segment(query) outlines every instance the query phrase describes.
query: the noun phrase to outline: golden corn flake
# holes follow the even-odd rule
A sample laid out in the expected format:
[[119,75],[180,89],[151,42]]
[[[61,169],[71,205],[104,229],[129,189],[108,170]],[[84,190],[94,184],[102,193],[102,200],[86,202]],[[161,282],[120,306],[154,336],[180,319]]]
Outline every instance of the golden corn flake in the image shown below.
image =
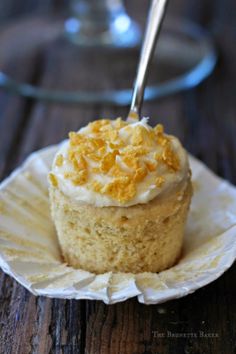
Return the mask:
[[88,125],[92,132],[96,133],[100,131],[102,127],[107,126],[105,125],[110,125],[110,120],[106,119],[101,119],[99,120],[94,121],[90,123],[88,124],[90,125]]
[[108,141],[112,142],[116,141],[119,137],[118,131],[113,130],[109,130],[111,131],[107,131],[104,135],[104,138]]
[[72,181],[75,186],[76,184],[76,186],[85,184],[87,181],[87,171],[85,170],[81,170],[83,171],[79,171],[73,179],[72,177]]
[[57,167],[61,167],[63,163],[63,161],[64,159],[62,154],[59,154],[56,159],[55,164]]
[[103,139],[99,138],[90,138],[90,140],[93,144],[95,149],[97,148],[101,148],[105,146],[105,141]]
[[119,149],[124,147],[125,145],[124,141],[122,139],[118,138],[119,139],[116,139],[115,143],[113,142],[109,142],[108,145],[110,149]]
[[95,192],[100,193],[103,187],[103,186],[100,182],[96,181],[94,181],[91,183],[91,187]]
[[120,153],[122,155],[131,154],[136,157],[141,156],[147,154],[150,150],[149,148],[141,146],[135,146],[129,145],[125,147]]
[[150,146],[153,144],[153,139],[151,139],[151,135],[150,133],[145,127],[141,126],[137,126],[132,129],[131,144],[135,146],[139,145]]
[[86,141],[86,136],[85,136],[82,134],[74,132],[70,132],[69,134],[70,144],[72,146],[77,146]]
[[79,155],[81,156],[76,156],[76,159],[78,167],[80,170],[86,170],[87,168],[87,163],[84,157],[82,156],[84,155]]
[[113,152],[108,152],[102,159],[100,163],[100,170],[102,173],[106,173],[114,166],[116,158],[117,152],[115,149]]
[[91,170],[91,172],[96,174],[100,174],[101,172],[99,167],[92,167]]
[[49,173],[49,179],[53,187],[57,188],[58,186],[58,181],[56,177],[53,173]]
[[153,157],[157,162],[161,162],[162,160],[162,154],[160,153],[156,153],[158,152],[154,153]]
[[71,162],[72,162],[74,167],[76,171],[86,170],[87,168],[87,163],[83,155],[82,155],[78,153],[74,153],[73,157],[71,158]]
[[121,168],[121,166],[116,162],[112,167],[109,172],[108,175],[114,177],[129,177],[129,174]]
[[162,158],[165,163],[174,171],[178,171],[180,167],[180,163],[179,159],[170,146],[171,145],[167,145],[164,149],[164,150],[162,154]]
[[123,155],[122,156],[122,160],[128,167],[133,169],[135,170],[139,168],[139,161],[138,156],[137,158],[135,152],[129,152],[131,153],[126,153]]
[[103,187],[102,192],[103,193],[122,203],[124,203],[130,200],[135,196],[136,192],[136,187],[134,183],[127,177],[119,177],[121,178],[116,178],[111,182],[107,184]]
[[65,172],[64,177],[71,180],[74,185],[79,186],[77,185],[82,185],[86,183],[88,179],[88,174],[87,170],[81,170],[79,171],[66,173]]
[[154,133],[157,135],[163,135],[164,133],[164,128],[162,124],[157,124],[154,128]]
[[149,172],[153,172],[156,171],[157,167],[157,162],[149,161],[151,160],[147,160],[145,161],[145,165],[146,165]]
[[92,152],[87,154],[86,156],[90,159],[97,162],[101,161],[101,159],[105,156],[107,149],[106,151],[106,147],[102,147]]
[[96,153],[91,153],[87,154],[87,157],[92,160],[96,162],[99,162],[101,159],[101,157],[98,152],[94,152]]
[[133,181],[137,183],[142,181],[146,176],[148,172],[146,168],[145,167],[141,167],[139,168],[135,171],[135,173],[133,179]]
[[158,188],[161,188],[165,180],[163,176],[160,176],[156,178],[155,183]]
[[169,143],[169,138],[164,136],[163,134],[162,136],[158,136],[157,139],[157,144],[163,147],[167,146]]

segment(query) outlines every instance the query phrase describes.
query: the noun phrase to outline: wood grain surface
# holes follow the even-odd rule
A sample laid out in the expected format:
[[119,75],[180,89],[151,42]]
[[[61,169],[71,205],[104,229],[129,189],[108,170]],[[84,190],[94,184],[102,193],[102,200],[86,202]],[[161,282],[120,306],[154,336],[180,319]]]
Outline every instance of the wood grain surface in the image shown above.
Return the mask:
[[[43,354],[50,353],[61,354],[82,353],[91,354],[193,354],[236,354],[236,266],[234,265],[222,277],[211,284],[184,298],[159,305],[141,305],[135,298],[125,302],[108,306],[98,301],[59,300],[33,296],[20,285],[2,272],[0,274],[0,354]],[[235,24],[236,12],[235,0],[173,0],[169,8],[170,13],[189,18],[205,26],[212,34],[219,51],[219,60],[215,73],[201,85],[193,90],[144,105],[143,114],[151,117],[153,125],[158,121],[165,123],[166,131],[178,135],[189,151],[201,159],[218,174],[236,184],[236,28]],[[48,104],[25,99],[0,91],[0,178],[4,178],[33,151],[50,144],[56,143],[65,138],[69,130],[77,129],[89,121],[101,116],[112,117],[126,115],[128,109],[104,105],[93,105],[89,106],[75,105]],[[38,84],[56,84],[66,88],[69,83],[79,88],[83,83],[81,75],[76,78],[67,53],[61,49],[61,41],[34,51],[28,58],[20,57],[21,49],[17,50],[11,46],[11,26],[15,26],[27,15],[38,16],[51,11],[62,11],[67,1],[31,0],[21,2],[14,0],[0,0],[0,45],[6,45],[5,55],[0,58],[0,70],[9,71],[19,79]],[[139,21],[143,21],[148,2],[137,0],[129,0],[128,5],[130,11]],[[107,68],[114,87],[123,84],[127,78],[123,73],[126,69],[126,62],[119,63],[120,77],[113,77],[116,63],[110,62]],[[96,78],[90,82],[91,87],[95,84]],[[109,78],[104,87],[111,84]]]

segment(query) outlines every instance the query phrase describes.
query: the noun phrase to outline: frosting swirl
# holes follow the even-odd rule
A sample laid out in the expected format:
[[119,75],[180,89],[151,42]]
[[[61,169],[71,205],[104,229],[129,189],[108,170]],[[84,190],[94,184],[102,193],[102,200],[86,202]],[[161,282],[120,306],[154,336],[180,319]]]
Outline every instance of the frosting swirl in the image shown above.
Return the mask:
[[147,118],[137,121],[127,122],[119,118],[115,120],[102,119],[93,122],[76,132],[69,133],[69,139],[63,142],[53,162],[52,170],[49,175],[50,182],[54,187],[58,187],[64,194],[71,198],[101,207],[108,206],[121,206],[125,207],[141,203],[146,203],[170,187],[178,184],[187,178],[189,168],[187,155],[177,137],[165,134],[163,126],[159,124],[153,128],[147,124]]

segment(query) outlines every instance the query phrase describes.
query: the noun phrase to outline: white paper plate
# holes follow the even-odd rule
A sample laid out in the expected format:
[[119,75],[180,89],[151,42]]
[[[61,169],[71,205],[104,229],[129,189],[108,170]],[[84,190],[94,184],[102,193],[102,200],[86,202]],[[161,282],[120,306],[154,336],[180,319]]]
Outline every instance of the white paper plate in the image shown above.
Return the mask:
[[217,177],[199,161],[190,156],[190,162],[193,175],[194,194],[187,224],[184,245],[183,256],[177,265],[158,274],[152,273],[129,274],[125,273],[108,273],[97,275],[81,270],[76,270],[63,263],[61,257],[56,235],[50,216],[47,186],[47,175],[54,155],[58,147],[52,146],[32,154],[21,167],[14,171],[0,186],[0,264],[1,268],[34,294],[58,298],[91,299],[101,300],[108,304],[119,302],[137,295],[139,303],[154,304],[184,296],[211,282],[217,278],[231,266],[236,257],[236,188],[225,181]]

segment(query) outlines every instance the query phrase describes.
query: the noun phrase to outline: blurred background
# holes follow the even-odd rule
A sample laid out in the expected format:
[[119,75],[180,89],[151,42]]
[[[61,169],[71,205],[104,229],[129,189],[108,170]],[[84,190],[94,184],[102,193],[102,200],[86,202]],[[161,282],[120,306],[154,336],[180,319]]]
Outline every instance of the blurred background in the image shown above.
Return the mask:
[[[1,47],[0,51],[1,69],[3,73],[10,76],[8,81],[2,74],[0,85],[16,93],[20,93],[25,96],[64,102],[94,103],[107,102],[121,105],[128,104],[130,100],[132,84],[135,75],[142,37],[150,1],[142,2],[115,0],[89,0],[49,1],[45,0],[38,3],[31,1],[24,2],[23,7],[11,2],[3,1],[1,5],[2,24]],[[149,84],[152,88],[146,90],[146,99],[152,99],[165,96],[197,85],[211,73],[216,61],[216,51],[211,39],[197,23],[203,21],[198,13],[202,11],[206,14],[208,5],[204,3],[204,8],[192,1],[179,1],[171,1],[157,49],[149,78]],[[23,82],[37,86],[34,88],[22,85]],[[22,68],[27,66],[27,72],[25,77]],[[40,91],[39,87],[45,89]]]
[[[91,120],[103,117],[126,116],[139,54],[141,40],[150,1],[132,0],[121,1],[117,0],[26,0],[22,2],[15,0],[0,0],[0,107],[1,111],[0,126],[2,132],[10,129],[9,142],[9,154],[19,142],[23,147],[19,156],[11,157],[11,166],[20,161],[31,151],[52,143],[56,143],[66,137],[68,130],[76,129]],[[233,180],[236,173],[226,166],[226,158],[219,160],[218,155],[223,156],[236,154],[231,135],[235,128],[236,51],[235,47],[236,31],[236,6],[233,0],[170,0],[167,13],[150,72],[146,99],[151,101],[144,104],[143,115],[151,116],[151,125],[159,121],[165,124],[167,131],[178,135],[190,151],[206,162],[215,170]],[[215,149],[217,140],[226,133],[229,147],[222,140],[222,147]],[[1,145],[6,150],[6,136],[4,136]]]

